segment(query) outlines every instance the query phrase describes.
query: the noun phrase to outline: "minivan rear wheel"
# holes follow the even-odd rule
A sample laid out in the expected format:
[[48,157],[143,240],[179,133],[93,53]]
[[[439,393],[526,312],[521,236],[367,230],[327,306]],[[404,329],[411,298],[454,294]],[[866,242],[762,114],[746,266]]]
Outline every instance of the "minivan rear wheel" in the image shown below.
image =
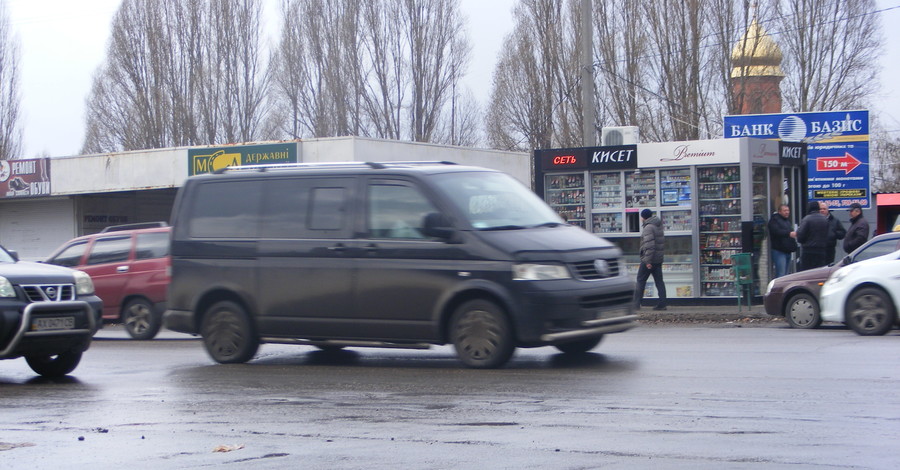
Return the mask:
[[126,331],[133,339],[140,340],[149,340],[154,338],[160,330],[161,324],[161,316],[154,312],[153,306],[147,299],[137,298],[128,302],[124,308],[122,314],[122,318]]
[[207,351],[213,360],[220,363],[244,363],[251,359],[257,352],[259,345],[259,340],[253,328],[248,315],[243,307],[233,301],[221,301],[212,305],[205,313],[200,331]]
[[515,348],[512,329],[507,318],[499,306],[492,302],[480,299],[465,302],[454,313],[451,323],[451,338],[460,359],[465,365],[474,368],[494,368],[499,367],[506,363],[513,355]]

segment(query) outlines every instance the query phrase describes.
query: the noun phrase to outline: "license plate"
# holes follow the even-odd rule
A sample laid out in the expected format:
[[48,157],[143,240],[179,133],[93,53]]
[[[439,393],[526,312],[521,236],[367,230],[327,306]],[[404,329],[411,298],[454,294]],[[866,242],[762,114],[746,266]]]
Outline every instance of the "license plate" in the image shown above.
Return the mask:
[[44,318],[35,318],[32,322],[32,331],[56,330],[75,329],[75,321],[74,317],[46,317]]
[[616,308],[612,309],[602,310],[596,313],[596,319],[601,319],[614,318],[624,316],[629,314],[629,308]]

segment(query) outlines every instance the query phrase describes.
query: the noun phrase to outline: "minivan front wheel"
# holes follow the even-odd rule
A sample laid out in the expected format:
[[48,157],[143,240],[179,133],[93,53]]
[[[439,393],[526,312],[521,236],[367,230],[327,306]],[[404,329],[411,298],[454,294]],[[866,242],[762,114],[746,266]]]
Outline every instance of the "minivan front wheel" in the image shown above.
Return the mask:
[[257,352],[259,345],[259,340],[253,328],[248,315],[243,307],[233,301],[221,301],[212,305],[205,313],[201,328],[201,334],[208,353],[214,361],[221,363],[244,363],[251,359]]
[[123,323],[127,332],[133,339],[140,340],[149,340],[154,338],[160,330],[161,324],[161,316],[154,312],[153,306],[148,300],[141,298],[130,300],[123,309],[122,316]]
[[493,302],[478,299],[465,302],[454,313],[451,323],[451,338],[460,359],[465,365],[474,368],[494,368],[502,366],[512,357],[515,347],[512,329],[507,318],[501,309]]

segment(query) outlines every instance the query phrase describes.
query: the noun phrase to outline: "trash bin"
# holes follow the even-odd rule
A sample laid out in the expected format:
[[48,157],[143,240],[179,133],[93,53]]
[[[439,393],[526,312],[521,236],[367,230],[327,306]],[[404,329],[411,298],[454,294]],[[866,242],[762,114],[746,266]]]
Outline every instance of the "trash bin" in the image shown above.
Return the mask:
[[742,299],[744,296],[745,285],[746,287],[748,309],[752,303],[753,274],[752,273],[752,253],[738,253],[731,255],[731,259],[734,271],[734,276],[735,288],[738,298],[739,313],[742,308]]

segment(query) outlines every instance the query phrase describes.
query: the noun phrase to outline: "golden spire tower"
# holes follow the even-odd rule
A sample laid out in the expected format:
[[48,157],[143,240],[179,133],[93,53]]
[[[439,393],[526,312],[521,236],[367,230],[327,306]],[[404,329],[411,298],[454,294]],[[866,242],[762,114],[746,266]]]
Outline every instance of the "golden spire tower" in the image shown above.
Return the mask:
[[780,66],[783,58],[780,48],[754,17],[745,33],[735,46],[731,55],[733,66],[731,74],[732,92],[740,114],[780,113],[782,103],[779,85],[784,76]]

